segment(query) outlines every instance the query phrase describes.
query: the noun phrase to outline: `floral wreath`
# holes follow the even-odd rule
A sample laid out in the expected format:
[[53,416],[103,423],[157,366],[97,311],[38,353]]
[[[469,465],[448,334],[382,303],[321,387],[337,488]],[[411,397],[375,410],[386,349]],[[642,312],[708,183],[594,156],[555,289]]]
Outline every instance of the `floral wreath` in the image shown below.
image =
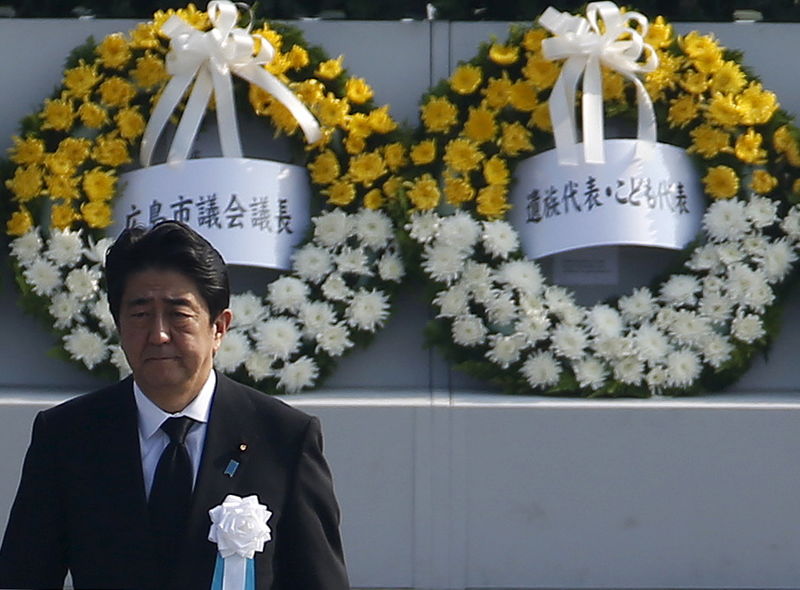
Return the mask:
[[[397,173],[406,161],[406,150],[387,107],[374,107],[371,86],[343,70],[342,57],[330,60],[320,48],[307,46],[299,30],[286,24],[253,22],[251,29],[255,45],[270,43],[275,55],[263,68],[289,88],[318,119],[321,135],[307,146],[295,118],[283,104],[261,88],[234,77],[237,104],[246,104],[279,134],[288,136],[310,174],[315,195],[325,203],[324,211],[313,220],[313,235],[293,256],[293,271],[271,283],[265,297],[249,293],[232,295],[233,323],[215,358],[216,368],[269,392],[294,392],[314,385],[355,342],[365,342],[388,318],[391,294],[405,273],[392,222],[380,209],[388,205],[401,182]],[[152,22],[140,24],[127,35],[114,34],[76,49],[67,62],[62,84],[37,112],[23,121],[20,136],[15,138],[5,176],[8,203],[16,208],[7,219],[12,263],[24,309],[51,324],[61,343],[54,352],[102,376],[124,376],[131,371],[119,345],[102,278],[105,251],[111,242],[101,231],[111,224],[119,170],[132,161],[131,155],[139,146],[149,117],[169,78],[165,61],[171,45],[162,27],[176,15],[196,31],[209,31],[213,24],[211,3],[207,13],[193,7],[156,13]]]
[[[547,284],[537,264],[524,258],[516,230],[503,218],[510,206],[507,199],[513,168],[522,159],[555,146],[547,99],[562,72],[563,60],[546,59],[542,41],[553,36],[545,26],[513,27],[506,41],[483,44],[476,57],[460,66],[422,98],[421,123],[409,152],[415,174],[404,183],[411,213],[405,227],[418,247],[419,263],[430,282],[436,318],[428,325],[428,338],[464,371],[501,384],[508,392],[595,396],[678,395],[716,389],[736,379],[748,366],[752,355],[776,333],[779,295],[796,259],[800,236],[800,197],[798,132],[770,92],[740,66],[740,55],[720,46],[713,37],[692,33],[678,38],[661,16],[651,25],[638,13],[620,13],[611,2],[589,4],[586,10],[614,8],[628,29],[610,41],[633,45],[637,37],[651,48],[638,58],[638,66],[657,55],[658,65],[644,77],[643,86],[653,103],[660,140],[687,149],[697,164],[709,204],[697,240],[685,249],[683,266],[653,288],[642,287],[625,296],[588,307],[579,306],[566,288]],[[635,83],[603,64],[601,83],[604,116],[636,119]],[[604,21],[594,31],[600,36],[612,27]],[[577,18],[549,10],[572,23]]]

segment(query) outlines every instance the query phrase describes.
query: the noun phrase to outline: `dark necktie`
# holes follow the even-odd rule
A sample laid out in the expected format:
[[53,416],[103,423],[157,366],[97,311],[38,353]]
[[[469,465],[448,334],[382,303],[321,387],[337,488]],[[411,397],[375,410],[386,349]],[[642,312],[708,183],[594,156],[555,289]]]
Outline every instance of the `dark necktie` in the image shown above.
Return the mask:
[[152,528],[156,538],[156,544],[162,564],[168,572],[170,563],[175,562],[180,541],[184,533],[189,513],[193,481],[193,472],[191,460],[185,442],[185,437],[195,421],[190,418],[184,416],[166,419],[160,427],[170,437],[170,441],[162,453],[156,469],[148,503]]

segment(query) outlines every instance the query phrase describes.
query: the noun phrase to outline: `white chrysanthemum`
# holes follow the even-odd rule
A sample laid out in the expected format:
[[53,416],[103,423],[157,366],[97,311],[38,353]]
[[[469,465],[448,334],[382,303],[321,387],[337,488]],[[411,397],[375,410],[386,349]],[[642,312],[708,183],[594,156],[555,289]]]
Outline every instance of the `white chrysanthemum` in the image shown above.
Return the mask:
[[488,254],[495,258],[505,259],[519,248],[519,238],[517,233],[509,223],[503,220],[483,221],[483,231],[482,238],[484,248]]
[[278,385],[284,389],[287,393],[295,393],[314,384],[319,372],[317,365],[312,359],[306,356],[302,356],[295,361],[284,365],[278,372]]
[[89,269],[88,267],[78,267],[71,270],[66,276],[65,284],[70,293],[75,297],[82,300],[86,300],[93,296],[99,288],[100,275],[98,271]]
[[23,266],[28,266],[40,256],[43,243],[37,227],[27,232],[21,236],[15,239],[11,243],[11,252]]
[[643,287],[635,289],[631,295],[621,297],[618,304],[620,310],[623,317],[627,320],[640,322],[650,319],[656,312],[658,308],[656,301],[649,289]]
[[712,271],[717,268],[720,262],[715,246],[710,244],[706,244],[695,249],[690,259],[687,264],[687,267],[696,271],[707,270]]
[[461,210],[451,215],[442,217],[439,228],[439,232],[437,236],[437,242],[447,244],[459,250],[463,253],[467,253],[471,252],[481,233],[481,226],[471,215]]
[[666,387],[669,377],[667,369],[663,365],[659,365],[651,368],[651,369],[646,376],[646,382],[651,392],[656,395],[661,394],[662,390]]
[[768,283],[766,275],[762,270],[755,270],[744,264],[735,264],[728,270],[728,282],[729,296],[734,302],[757,309],[762,309],[772,301],[775,295]]
[[250,377],[256,381],[260,381],[273,375],[274,373],[272,366],[274,359],[269,355],[258,351],[254,351],[245,359],[245,367]]
[[466,314],[456,318],[453,322],[452,327],[452,333],[454,341],[458,344],[464,346],[476,346],[483,343],[486,337],[487,330],[480,318],[474,315]]
[[110,348],[110,361],[118,371],[120,380],[125,378],[132,373],[132,371],[122,348],[118,345],[112,345]]
[[331,304],[323,301],[311,301],[305,303],[301,308],[298,315],[300,321],[303,328],[304,335],[311,337],[315,337],[322,331],[337,322],[338,318],[336,312]]
[[399,282],[405,274],[405,270],[402,259],[396,254],[391,252],[387,252],[379,259],[377,267],[380,278],[385,281]]
[[320,244],[325,247],[332,248],[342,245],[350,235],[352,231],[352,223],[347,214],[340,209],[334,209],[323,213],[311,221],[315,224],[314,233],[314,239]]
[[631,337],[619,337],[605,337],[596,338],[592,345],[595,351],[596,356],[612,361],[618,360],[630,356],[634,354],[634,339]]
[[363,248],[353,248],[345,247],[338,254],[334,256],[334,262],[339,272],[343,274],[352,274],[360,276],[371,276],[372,273],[368,266],[368,258],[366,253]]
[[80,231],[60,230],[54,230],[51,235],[48,248],[45,255],[59,267],[67,265],[73,266],[79,262],[83,255],[83,244]]
[[561,367],[554,357],[551,352],[539,352],[530,356],[523,364],[521,371],[527,382],[534,388],[542,388],[554,385],[558,383],[561,372]]
[[644,378],[644,364],[635,357],[625,357],[617,361],[613,365],[613,374],[616,379],[625,384],[636,385],[640,384]]
[[435,244],[427,246],[424,251],[422,265],[425,270],[433,280],[449,284],[456,280],[464,269],[464,256],[462,251],[455,247],[443,242],[437,241]]
[[43,258],[38,258],[32,262],[30,266],[23,273],[26,280],[32,287],[36,294],[44,296],[50,296],[55,290],[61,286],[62,279],[58,268],[52,263]]
[[777,216],[777,202],[765,197],[752,197],[746,207],[746,212],[754,227],[758,229],[762,229],[776,222]]
[[112,316],[106,293],[104,291],[95,303],[90,306],[91,314],[96,318],[101,329],[105,332],[107,336],[110,336],[116,332],[116,325]]
[[49,308],[50,315],[55,319],[54,327],[58,329],[64,329],[69,327],[72,323],[81,321],[79,315],[83,307],[83,303],[77,298],[66,292],[59,292],[52,299]]
[[727,242],[715,245],[715,254],[723,265],[730,265],[745,259],[745,253],[740,243],[736,242]]
[[268,288],[268,299],[273,309],[279,312],[289,311],[292,312],[297,312],[308,300],[309,287],[301,280],[295,277],[288,276],[284,276],[272,282]]
[[431,211],[413,213],[410,222],[405,227],[411,238],[420,243],[427,243],[433,240],[436,236],[439,229],[440,221],[440,217],[435,213]]
[[565,325],[572,326],[577,326],[583,322],[585,318],[585,309],[572,302],[567,302],[557,307],[551,307],[551,312],[555,313]]
[[741,243],[741,248],[749,255],[756,258],[763,258],[766,251],[769,246],[770,242],[768,238],[762,235],[752,235],[744,239]]
[[639,357],[646,362],[650,363],[654,363],[664,359],[671,349],[667,336],[660,330],[656,327],[650,324],[645,324],[637,329],[634,336],[636,347],[636,351]]
[[718,292],[722,292],[725,288],[726,284],[722,277],[718,276],[707,276],[702,279],[702,284],[704,293],[714,291]]
[[267,309],[262,303],[261,298],[250,292],[239,294],[233,294],[230,298],[230,306],[233,317],[231,324],[231,328],[237,328],[246,329],[256,325],[262,321],[267,315]]
[[433,301],[435,305],[439,307],[439,312],[436,317],[455,317],[467,313],[469,306],[468,290],[461,284],[459,283],[437,293]]
[[666,362],[666,367],[668,375],[667,382],[670,387],[688,387],[699,377],[702,366],[697,354],[688,349],[682,349],[671,352],[667,357]]
[[765,335],[766,331],[760,316],[753,314],[739,314],[733,320],[731,326],[731,332],[734,338],[746,343],[751,343]]
[[388,316],[388,297],[383,293],[374,289],[369,291],[362,289],[357,292],[351,299],[350,304],[345,313],[347,324],[361,330],[374,331],[382,324]]
[[684,310],[680,310],[675,312],[672,323],[668,326],[668,331],[679,343],[697,345],[712,329],[709,319],[701,316],[692,311]]
[[487,353],[487,358],[504,369],[508,368],[509,365],[517,361],[526,343],[525,338],[518,334],[514,334],[509,336],[497,335],[491,336],[489,340],[489,350]]
[[606,368],[602,362],[595,358],[589,357],[578,361],[574,363],[573,368],[576,378],[580,386],[584,388],[589,388],[593,390],[599,389],[605,381],[607,374]]
[[516,323],[515,332],[521,334],[531,345],[535,345],[539,341],[548,338],[551,322],[546,313],[540,312],[528,312]]
[[287,359],[299,349],[301,334],[295,322],[288,318],[270,318],[258,326],[254,331],[253,336],[256,342],[257,350],[278,359]]
[[789,238],[795,241],[800,241],[800,206],[796,206],[792,207],[781,223],[782,230],[787,234]]
[[588,338],[586,332],[577,326],[558,324],[552,332],[551,340],[555,349],[560,355],[573,360],[581,358],[584,354],[584,351],[588,344]]
[[349,338],[349,330],[344,324],[332,324],[324,327],[317,336],[317,350],[323,350],[331,356],[340,356],[348,349],[353,346],[353,342]]
[[381,212],[364,208],[355,217],[355,231],[356,235],[364,246],[374,249],[383,248],[392,236],[392,223],[388,217]]
[[704,294],[700,301],[699,310],[700,314],[710,319],[713,323],[720,324],[729,320],[733,309],[733,303],[725,296],[719,292],[715,291],[704,292]]
[[769,282],[774,283],[783,280],[791,270],[792,266],[797,259],[797,254],[786,239],[783,238],[775,242],[768,244],[763,255],[763,259],[764,271]]
[[230,373],[236,370],[241,364],[245,362],[252,352],[249,341],[245,333],[236,329],[230,329],[224,336],[214,357],[214,366],[222,372]]
[[91,236],[88,239],[89,243],[88,248],[84,251],[84,255],[93,262],[98,264],[101,268],[105,266],[105,260],[107,251],[114,242],[113,238],[105,237],[95,242]]
[[517,318],[517,307],[511,295],[507,292],[499,292],[485,303],[486,310],[490,321],[497,325],[504,326],[511,324]]
[[64,347],[71,357],[84,363],[90,370],[103,361],[108,357],[109,351],[108,343],[98,334],[89,330],[84,326],[80,326],[72,332],[63,337]]
[[564,323],[571,325],[576,325],[582,322],[585,314],[584,310],[575,304],[572,293],[562,287],[550,285],[546,288],[544,294],[545,305],[549,308],[550,312],[557,315]]
[[746,207],[744,202],[734,199],[729,200],[717,200],[711,203],[703,218],[703,225],[712,240],[716,241],[733,240],[741,239],[747,233],[750,228],[746,214]]
[[314,283],[318,283],[324,279],[333,269],[333,263],[330,253],[324,248],[311,244],[307,244],[296,251],[293,256],[294,265],[294,269],[300,277]]
[[617,337],[622,333],[623,327],[623,322],[621,317],[617,310],[607,305],[596,305],[589,310],[586,318],[590,331],[594,336],[602,338],[612,338]]
[[339,273],[335,273],[328,276],[328,277],[322,285],[323,295],[328,299],[339,301],[347,299],[354,293],[347,285],[343,277]]
[[522,260],[516,260],[505,263],[498,269],[497,276],[498,281],[509,285],[519,290],[526,295],[536,296],[540,295],[544,286],[544,279],[538,265],[532,261]]
[[734,348],[730,341],[719,334],[712,333],[707,335],[701,346],[701,351],[708,364],[715,368],[719,368],[724,363],[731,358]]
[[661,292],[661,299],[666,303],[670,305],[686,305],[693,306],[696,302],[696,294],[700,289],[700,283],[695,277],[688,275],[673,275],[662,285]]

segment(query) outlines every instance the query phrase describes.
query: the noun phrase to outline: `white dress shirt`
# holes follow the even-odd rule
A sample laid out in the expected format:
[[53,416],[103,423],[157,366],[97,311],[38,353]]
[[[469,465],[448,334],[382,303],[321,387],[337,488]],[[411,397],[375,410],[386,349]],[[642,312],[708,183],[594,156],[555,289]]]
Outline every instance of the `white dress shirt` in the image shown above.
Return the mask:
[[157,465],[163,451],[169,443],[169,437],[160,427],[165,420],[172,417],[188,416],[199,424],[193,424],[186,437],[185,442],[193,466],[193,486],[197,477],[216,380],[213,369],[199,393],[191,403],[182,410],[173,414],[167,413],[151,401],[134,381],[133,390],[138,413],[138,431],[145,488],[148,499],[150,494]]

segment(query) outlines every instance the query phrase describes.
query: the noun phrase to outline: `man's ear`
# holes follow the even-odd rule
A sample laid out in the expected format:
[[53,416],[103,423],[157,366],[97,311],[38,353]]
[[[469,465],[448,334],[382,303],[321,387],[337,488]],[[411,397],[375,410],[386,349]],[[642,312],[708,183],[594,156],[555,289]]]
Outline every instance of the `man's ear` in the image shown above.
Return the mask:
[[221,343],[222,339],[227,332],[233,318],[233,313],[229,308],[225,308],[217,317],[213,323],[215,344],[214,349],[216,351]]

